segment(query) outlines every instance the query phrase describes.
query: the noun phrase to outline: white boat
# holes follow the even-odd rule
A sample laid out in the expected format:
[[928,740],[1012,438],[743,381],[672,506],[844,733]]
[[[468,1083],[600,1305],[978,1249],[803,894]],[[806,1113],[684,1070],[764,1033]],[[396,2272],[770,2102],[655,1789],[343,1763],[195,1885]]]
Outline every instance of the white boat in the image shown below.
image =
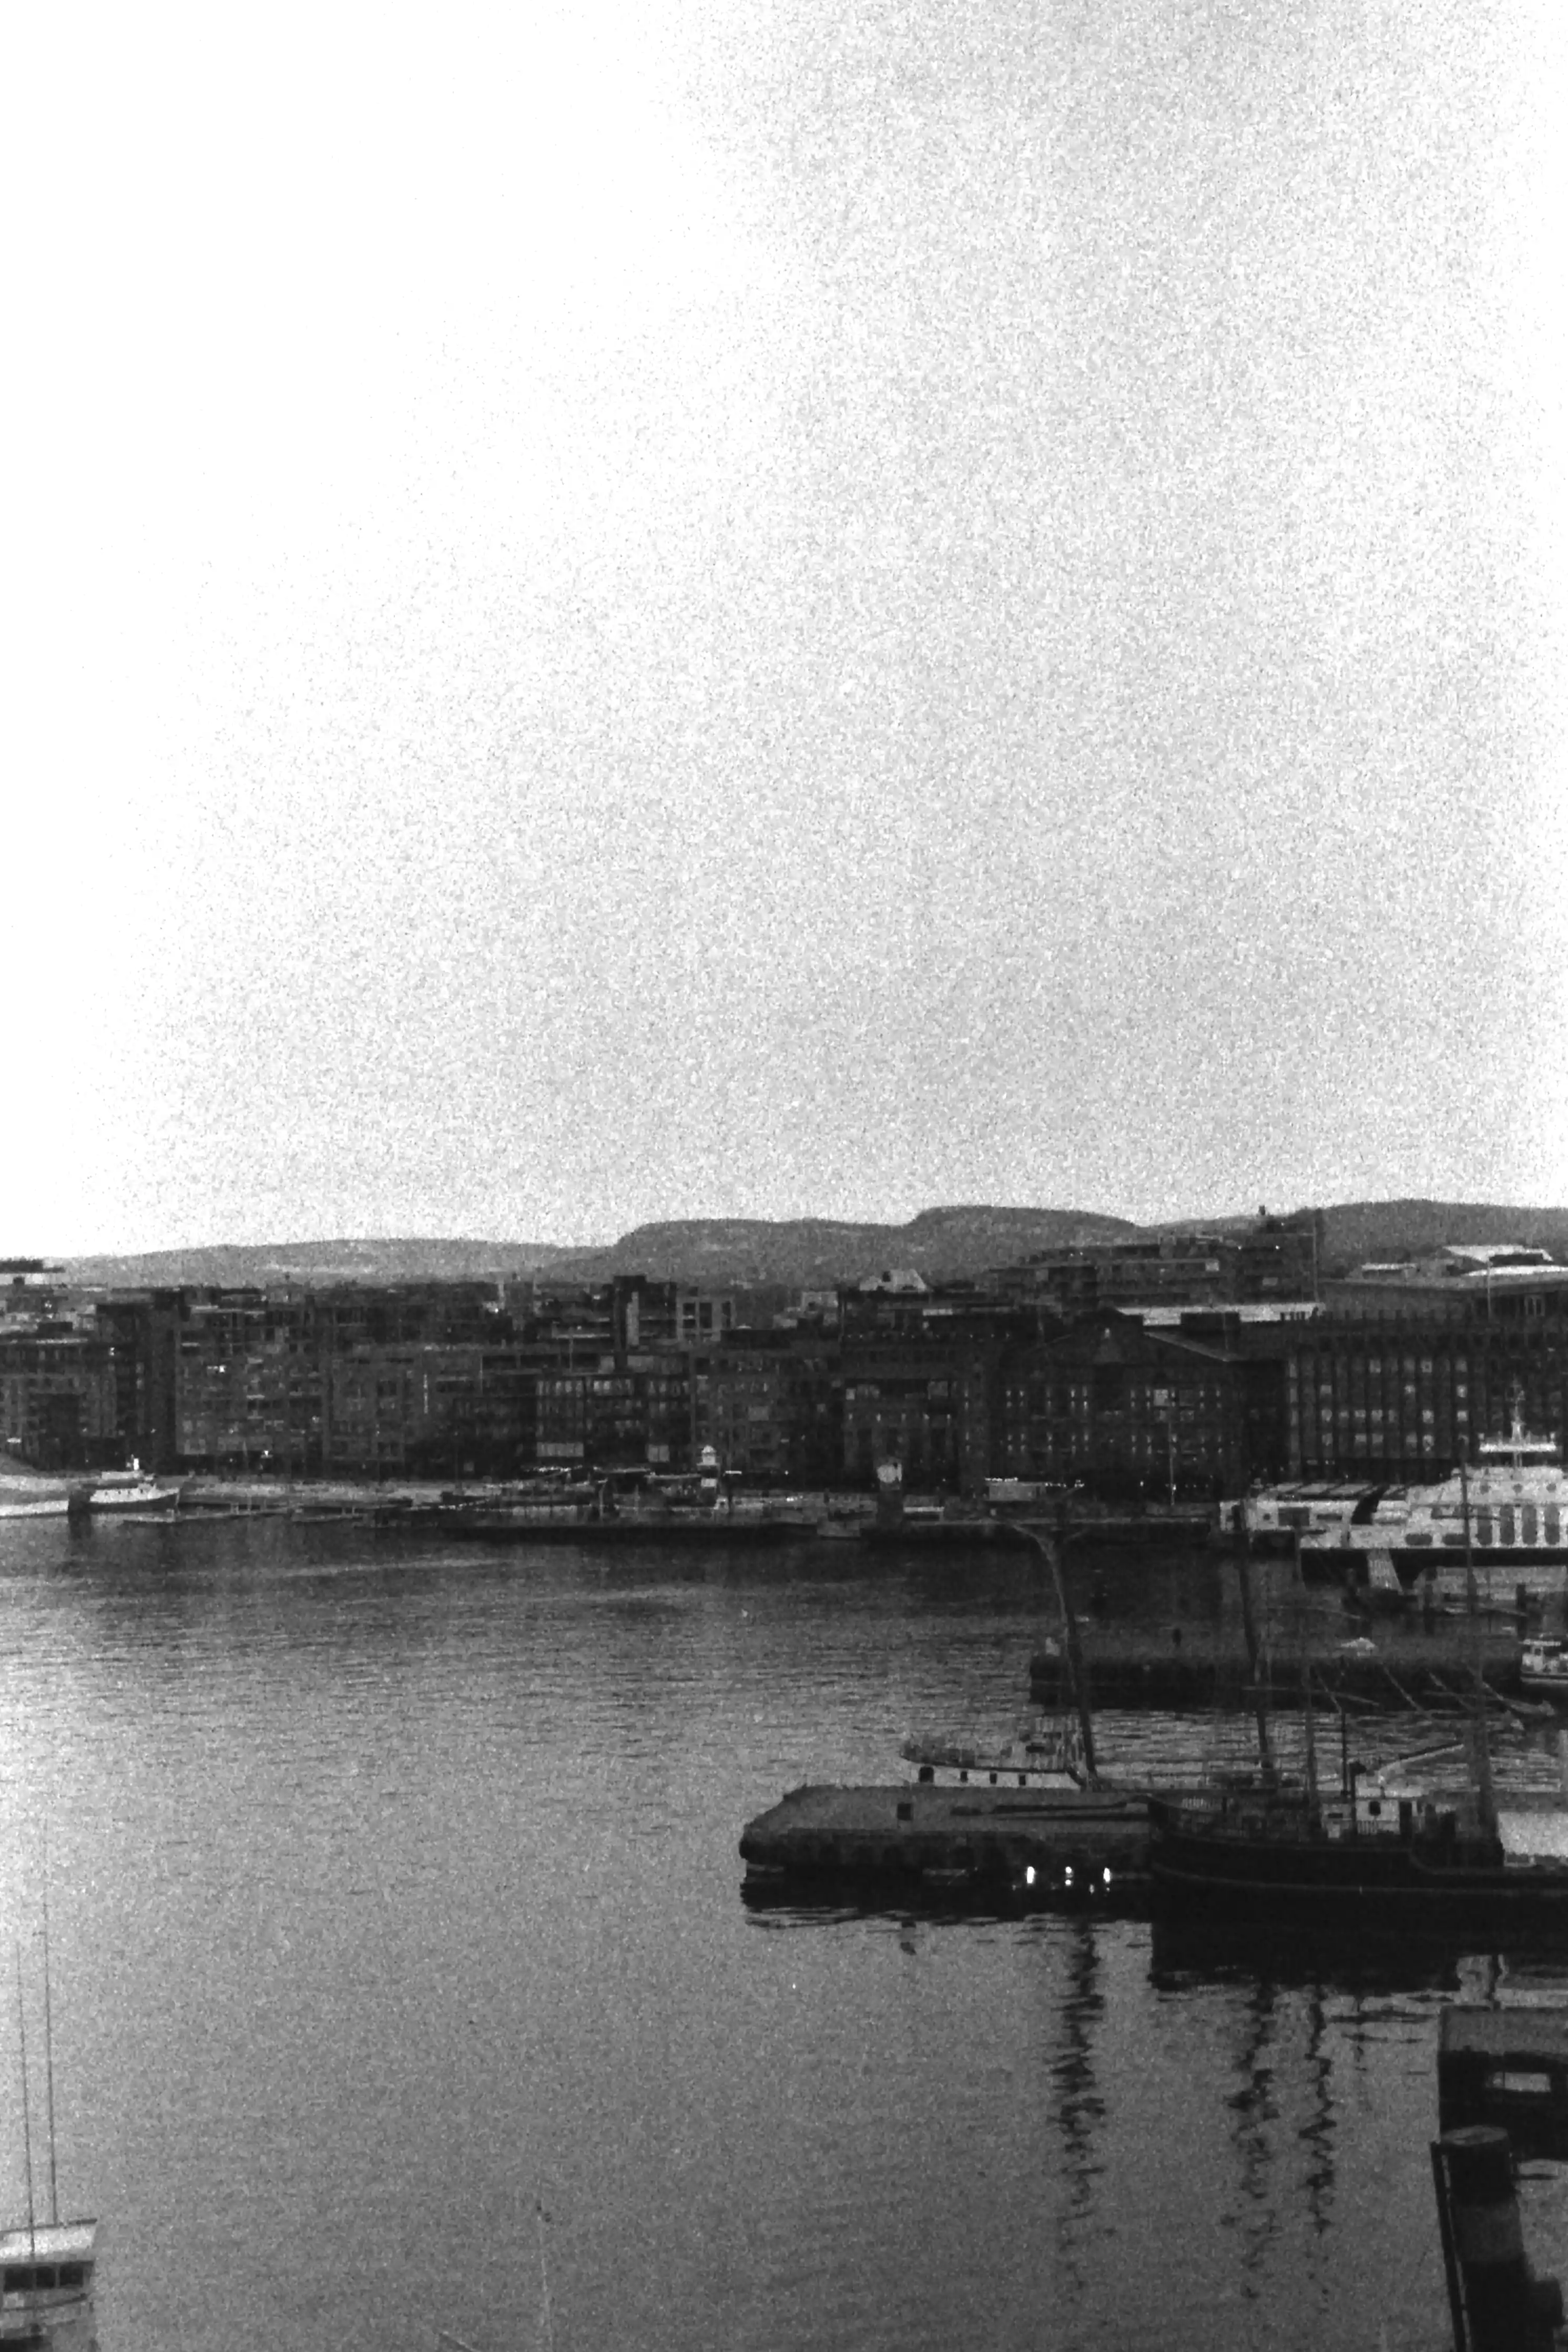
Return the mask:
[[1527,1639],[1521,1647],[1520,1685],[1529,1695],[1568,1706],[1568,1642],[1549,1638]]
[[1510,1433],[1481,1440],[1474,1465],[1462,1465],[1440,1483],[1426,1486],[1388,1486],[1338,1527],[1323,1527],[1300,1535],[1302,1557],[1321,1560],[1324,1554],[1352,1555],[1386,1554],[1406,1583],[1426,1571],[1477,1566],[1513,1568],[1568,1564],[1568,1479],[1557,1439],[1526,1431],[1516,1402]]
[[1385,1489],[1382,1485],[1358,1480],[1298,1480],[1251,1491],[1242,1501],[1243,1521],[1257,1550],[1289,1552],[1298,1538],[1305,1545],[1371,1514]]
[[94,2303],[97,2222],[89,2218],[62,2221],[26,2223],[0,2231],[0,2347],[28,2347],[28,2352],[98,2352]]
[[173,1509],[180,1500],[181,1487],[161,1486],[132,1460],[129,1472],[100,1474],[72,1497],[72,1509],[93,1513]]
[[941,1738],[917,1737],[905,1741],[901,1750],[903,1759],[913,1767],[918,1783],[945,1787],[974,1786],[1044,1790],[1082,1789],[1086,1784],[1075,1727],[1069,1721],[1048,1725],[1043,1720],[1025,1725],[1012,1742],[994,1749]]

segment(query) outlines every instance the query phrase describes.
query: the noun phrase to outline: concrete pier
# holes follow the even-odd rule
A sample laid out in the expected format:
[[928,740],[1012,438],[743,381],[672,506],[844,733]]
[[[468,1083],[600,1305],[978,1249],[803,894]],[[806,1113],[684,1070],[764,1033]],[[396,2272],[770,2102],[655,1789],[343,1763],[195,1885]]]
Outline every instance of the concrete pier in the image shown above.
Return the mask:
[[[1478,1666],[1489,1688],[1501,1696],[1519,1696],[1521,1645],[1514,1632],[1475,1632],[1458,1624],[1432,1632],[1399,1627],[1373,1636],[1314,1637],[1265,1654],[1261,1663],[1263,1697],[1271,1708],[1301,1710],[1309,1674],[1314,1696],[1346,1696],[1384,1707],[1437,1703],[1474,1693]],[[1084,1632],[1090,1700],[1099,1708],[1201,1710],[1216,1705],[1240,1709],[1256,1687],[1241,1632],[1229,1626],[1173,1625],[1164,1633],[1096,1624]],[[1063,1668],[1058,1652],[1037,1653],[1030,1661],[1031,1695],[1039,1705],[1055,1702]]]
[[1142,1793],[1129,1789],[1009,1789],[1005,1771],[968,1785],[802,1786],[747,1824],[739,1844],[750,1887],[837,1885],[908,1893],[1005,1895],[1015,1900],[1103,1900],[1131,1879],[1142,1882],[1146,1864],[1148,1810]]

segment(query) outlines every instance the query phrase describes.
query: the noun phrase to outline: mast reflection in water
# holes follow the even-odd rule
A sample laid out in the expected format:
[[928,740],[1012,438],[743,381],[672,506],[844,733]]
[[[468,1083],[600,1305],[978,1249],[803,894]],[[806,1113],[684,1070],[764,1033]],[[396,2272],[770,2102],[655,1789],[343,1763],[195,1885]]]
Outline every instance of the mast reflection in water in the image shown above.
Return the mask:
[[[49,1828],[60,2193],[105,2220],[98,2326],[104,2352],[433,2347],[442,2328],[485,2352],[540,2341],[537,2200],[543,2198],[556,2344],[883,2352],[1048,2346],[1087,2352],[1442,2345],[1447,2326],[1426,2147],[1436,2128],[1436,2012],[1457,1983],[1454,1952],[1364,1965],[1156,1932],[1138,1918],[917,1916],[743,1904],[736,1842],[743,1821],[805,1778],[886,1779],[910,1727],[1016,1720],[1049,1601],[1026,1558],[949,1568],[810,1543],[764,1558],[514,1550],[498,1558],[412,1535],[260,1522],[167,1528],[41,1523],[8,1528],[0,1559],[0,1874],[15,1917]],[[1150,1606],[1196,1626],[1230,1605],[1213,1570],[1156,1580]]]

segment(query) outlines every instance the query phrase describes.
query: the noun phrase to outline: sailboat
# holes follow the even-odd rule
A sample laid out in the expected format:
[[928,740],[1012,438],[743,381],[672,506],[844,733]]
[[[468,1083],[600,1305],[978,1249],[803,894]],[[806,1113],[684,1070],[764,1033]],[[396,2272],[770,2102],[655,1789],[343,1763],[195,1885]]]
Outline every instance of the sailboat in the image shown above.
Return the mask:
[[[1261,1700],[1258,1728],[1263,1769],[1243,1785],[1150,1801],[1150,1870],[1157,1895],[1166,1902],[1234,1910],[1258,1917],[1308,1913],[1319,1922],[1374,1920],[1568,1923],[1568,1860],[1531,1837],[1530,1814],[1500,1819],[1492,1786],[1484,1711],[1474,1719],[1471,1787],[1460,1801],[1363,1786],[1352,1769],[1337,1799],[1319,1788],[1310,1746],[1306,1785],[1284,1782],[1274,1766]],[[1252,1646],[1248,1570],[1244,1549],[1237,1549],[1244,1608]]]
[[26,2352],[98,2352],[94,2300],[98,2224],[94,2218],[59,2219],[55,2140],[47,1888],[44,1907],[44,1994],[48,2219],[39,2220],[35,2194],[32,2118],[20,1948],[16,1957],[16,1993],[27,2210],[25,2219],[0,2231],[0,2352],[26,2347]]

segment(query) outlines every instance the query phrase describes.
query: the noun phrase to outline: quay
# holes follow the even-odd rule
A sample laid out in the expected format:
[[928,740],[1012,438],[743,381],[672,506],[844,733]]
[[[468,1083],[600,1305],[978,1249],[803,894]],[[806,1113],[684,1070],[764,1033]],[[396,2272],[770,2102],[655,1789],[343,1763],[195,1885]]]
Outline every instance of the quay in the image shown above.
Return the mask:
[[908,1895],[984,1896],[1016,1901],[1102,1901],[1142,1885],[1147,1868],[1148,1804],[1140,1791],[1108,1787],[1061,1790],[1007,1788],[1005,1770],[969,1785],[801,1786],[745,1825],[740,1843],[748,1892],[846,1885]]
[[[1521,1643],[1515,1633],[1449,1623],[1430,1632],[1399,1627],[1374,1638],[1333,1639],[1319,1634],[1259,1658],[1255,1676],[1243,1637],[1228,1629],[1173,1625],[1163,1638],[1146,1630],[1095,1624],[1085,1635],[1089,1704],[1096,1707],[1199,1711],[1216,1706],[1243,1707],[1260,1696],[1271,1709],[1300,1711],[1310,1687],[1314,1700],[1348,1699],[1383,1707],[1441,1705],[1474,1694],[1478,1671],[1492,1694],[1510,1699],[1521,1696]],[[1030,1695],[1036,1705],[1053,1706],[1062,1686],[1064,1658],[1052,1648],[1030,1658]]]
[[454,1512],[447,1516],[445,1532],[459,1538],[494,1544],[629,1543],[711,1547],[765,1547],[815,1539],[814,1523],[801,1518],[767,1518],[736,1516],[721,1511],[679,1516],[628,1513],[606,1517],[526,1512]]
[[[1020,1551],[1035,1540],[1029,1525],[1016,1513],[904,1507],[862,1524],[857,1531],[861,1541],[878,1549],[964,1549],[986,1546],[1008,1547]],[[1058,1543],[1071,1541],[1075,1547],[1190,1550],[1210,1544],[1215,1532],[1213,1510],[1150,1510],[1135,1515],[1117,1515],[1104,1509],[1091,1515],[1081,1507],[1076,1515],[1052,1522],[1049,1531]]]

